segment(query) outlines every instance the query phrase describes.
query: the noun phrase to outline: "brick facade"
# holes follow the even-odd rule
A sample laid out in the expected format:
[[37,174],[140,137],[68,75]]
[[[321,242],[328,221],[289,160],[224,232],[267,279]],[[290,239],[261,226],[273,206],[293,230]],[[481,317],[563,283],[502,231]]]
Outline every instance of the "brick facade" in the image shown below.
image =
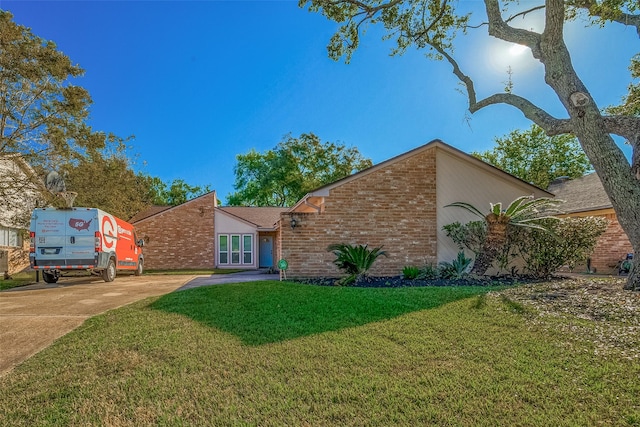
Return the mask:
[[603,215],[599,215],[609,220],[609,225],[604,233],[600,237],[591,257],[591,268],[598,273],[608,274],[609,273],[617,274],[617,263],[621,260],[625,258],[628,253],[633,253],[633,249],[629,240],[618,221],[615,213],[608,213]]
[[0,251],[3,252],[3,256],[7,256],[8,271],[0,271],[0,276],[5,274],[11,275],[23,271],[29,267],[29,238],[23,239],[23,244],[21,248],[17,247],[8,247],[0,246]]
[[[432,148],[353,179],[331,189],[322,212],[308,213],[282,213],[279,247],[281,251],[280,256],[288,261],[287,277],[340,276],[339,272],[333,263],[334,255],[326,250],[329,245],[338,243],[365,244],[372,248],[382,246],[389,256],[379,258],[371,270],[371,275],[399,275],[405,265],[422,265],[436,259],[437,226],[436,221],[436,149]],[[290,226],[293,217],[297,223],[294,229]]]
[[216,203],[216,193],[212,192],[183,204],[167,210],[135,223],[137,236],[144,239],[145,243],[144,250],[145,269],[165,269],[214,268],[215,264],[214,219],[214,210]]

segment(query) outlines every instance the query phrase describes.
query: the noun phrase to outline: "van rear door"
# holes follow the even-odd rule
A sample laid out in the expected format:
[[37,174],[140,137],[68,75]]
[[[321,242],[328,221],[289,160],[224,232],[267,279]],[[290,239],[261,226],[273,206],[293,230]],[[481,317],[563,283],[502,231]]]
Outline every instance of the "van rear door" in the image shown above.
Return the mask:
[[95,263],[95,224],[97,220],[97,211],[88,209],[80,210],[67,210],[41,209],[34,213],[32,230],[35,234],[34,248],[35,252],[35,265],[40,267],[63,268],[91,268]]

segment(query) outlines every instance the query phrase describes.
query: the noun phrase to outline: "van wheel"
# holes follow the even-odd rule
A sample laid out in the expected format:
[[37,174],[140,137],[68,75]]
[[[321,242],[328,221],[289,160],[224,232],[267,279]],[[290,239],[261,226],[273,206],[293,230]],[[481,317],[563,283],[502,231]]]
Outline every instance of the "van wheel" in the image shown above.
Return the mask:
[[102,277],[105,282],[111,282],[115,279],[116,275],[116,268],[115,261],[112,257],[108,263],[107,268],[102,271]]
[[134,274],[136,276],[141,276],[143,273],[143,261],[140,259],[138,263],[137,267]]
[[47,283],[56,283],[58,280],[58,276],[57,276],[54,274],[42,271],[43,280]]

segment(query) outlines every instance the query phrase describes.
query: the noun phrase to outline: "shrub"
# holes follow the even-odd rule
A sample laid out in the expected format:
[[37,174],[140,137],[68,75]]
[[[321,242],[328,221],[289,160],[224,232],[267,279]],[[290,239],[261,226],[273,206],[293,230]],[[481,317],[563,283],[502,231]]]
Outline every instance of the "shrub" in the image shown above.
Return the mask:
[[451,262],[441,262],[439,269],[440,276],[445,279],[458,279],[463,277],[467,274],[467,270],[471,263],[472,259],[466,257],[463,251],[460,251],[455,259]]
[[386,251],[382,251],[382,247],[370,249],[365,245],[334,244],[329,246],[327,250],[337,256],[333,262],[338,268],[348,275],[339,282],[345,285],[353,283],[365,276],[378,257],[387,255]]
[[440,277],[439,271],[437,267],[438,266],[436,266],[432,264],[426,264],[421,270],[419,277],[421,279],[429,280],[432,279],[436,279]]
[[545,233],[538,230],[520,230],[515,238],[520,254],[525,262],[525,267],[528,273],[534,276],[543,278],[549,276],[562,266],[566,265],[572,268],[579,262],[585,261],[594,249],[598,238],[607,228],[608,220],[601,217],[571,217],[553,221],[548,224],[550,232]]
[[413,280],[417,279],[420,275],[421,274],[421,270],[417,267],[413,266],[405,266],[403,269],[402,274],[404,279]]
[[476,255],[480,252],[487,233],[485,221],[472,221],[465,224],[456,221],[456,222],[443,226],[443,229],[448,237],[452,239],[454,243],[458,246],[459,250],[468,249]]

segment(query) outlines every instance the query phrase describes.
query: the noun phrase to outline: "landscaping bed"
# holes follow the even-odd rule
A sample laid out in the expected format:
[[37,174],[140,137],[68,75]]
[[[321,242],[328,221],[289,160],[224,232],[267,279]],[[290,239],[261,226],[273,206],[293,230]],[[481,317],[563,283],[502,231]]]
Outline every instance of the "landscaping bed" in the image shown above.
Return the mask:
[[[402,276],[374,277],[369,276],[365,276],[348,285],[350,287],[377,288],[421,287],[464,286],[512,286],[516,285],[542,282],[543,280],[524,276],[508,277],[467,277],[455,279],[445,279],[441,278],[433,279],[407,279]],[[322,286],[341,286],[341,278],[322,277],[296,280],[299,283]],[[560,278],[550,279],[553,280],[563,280]]]

